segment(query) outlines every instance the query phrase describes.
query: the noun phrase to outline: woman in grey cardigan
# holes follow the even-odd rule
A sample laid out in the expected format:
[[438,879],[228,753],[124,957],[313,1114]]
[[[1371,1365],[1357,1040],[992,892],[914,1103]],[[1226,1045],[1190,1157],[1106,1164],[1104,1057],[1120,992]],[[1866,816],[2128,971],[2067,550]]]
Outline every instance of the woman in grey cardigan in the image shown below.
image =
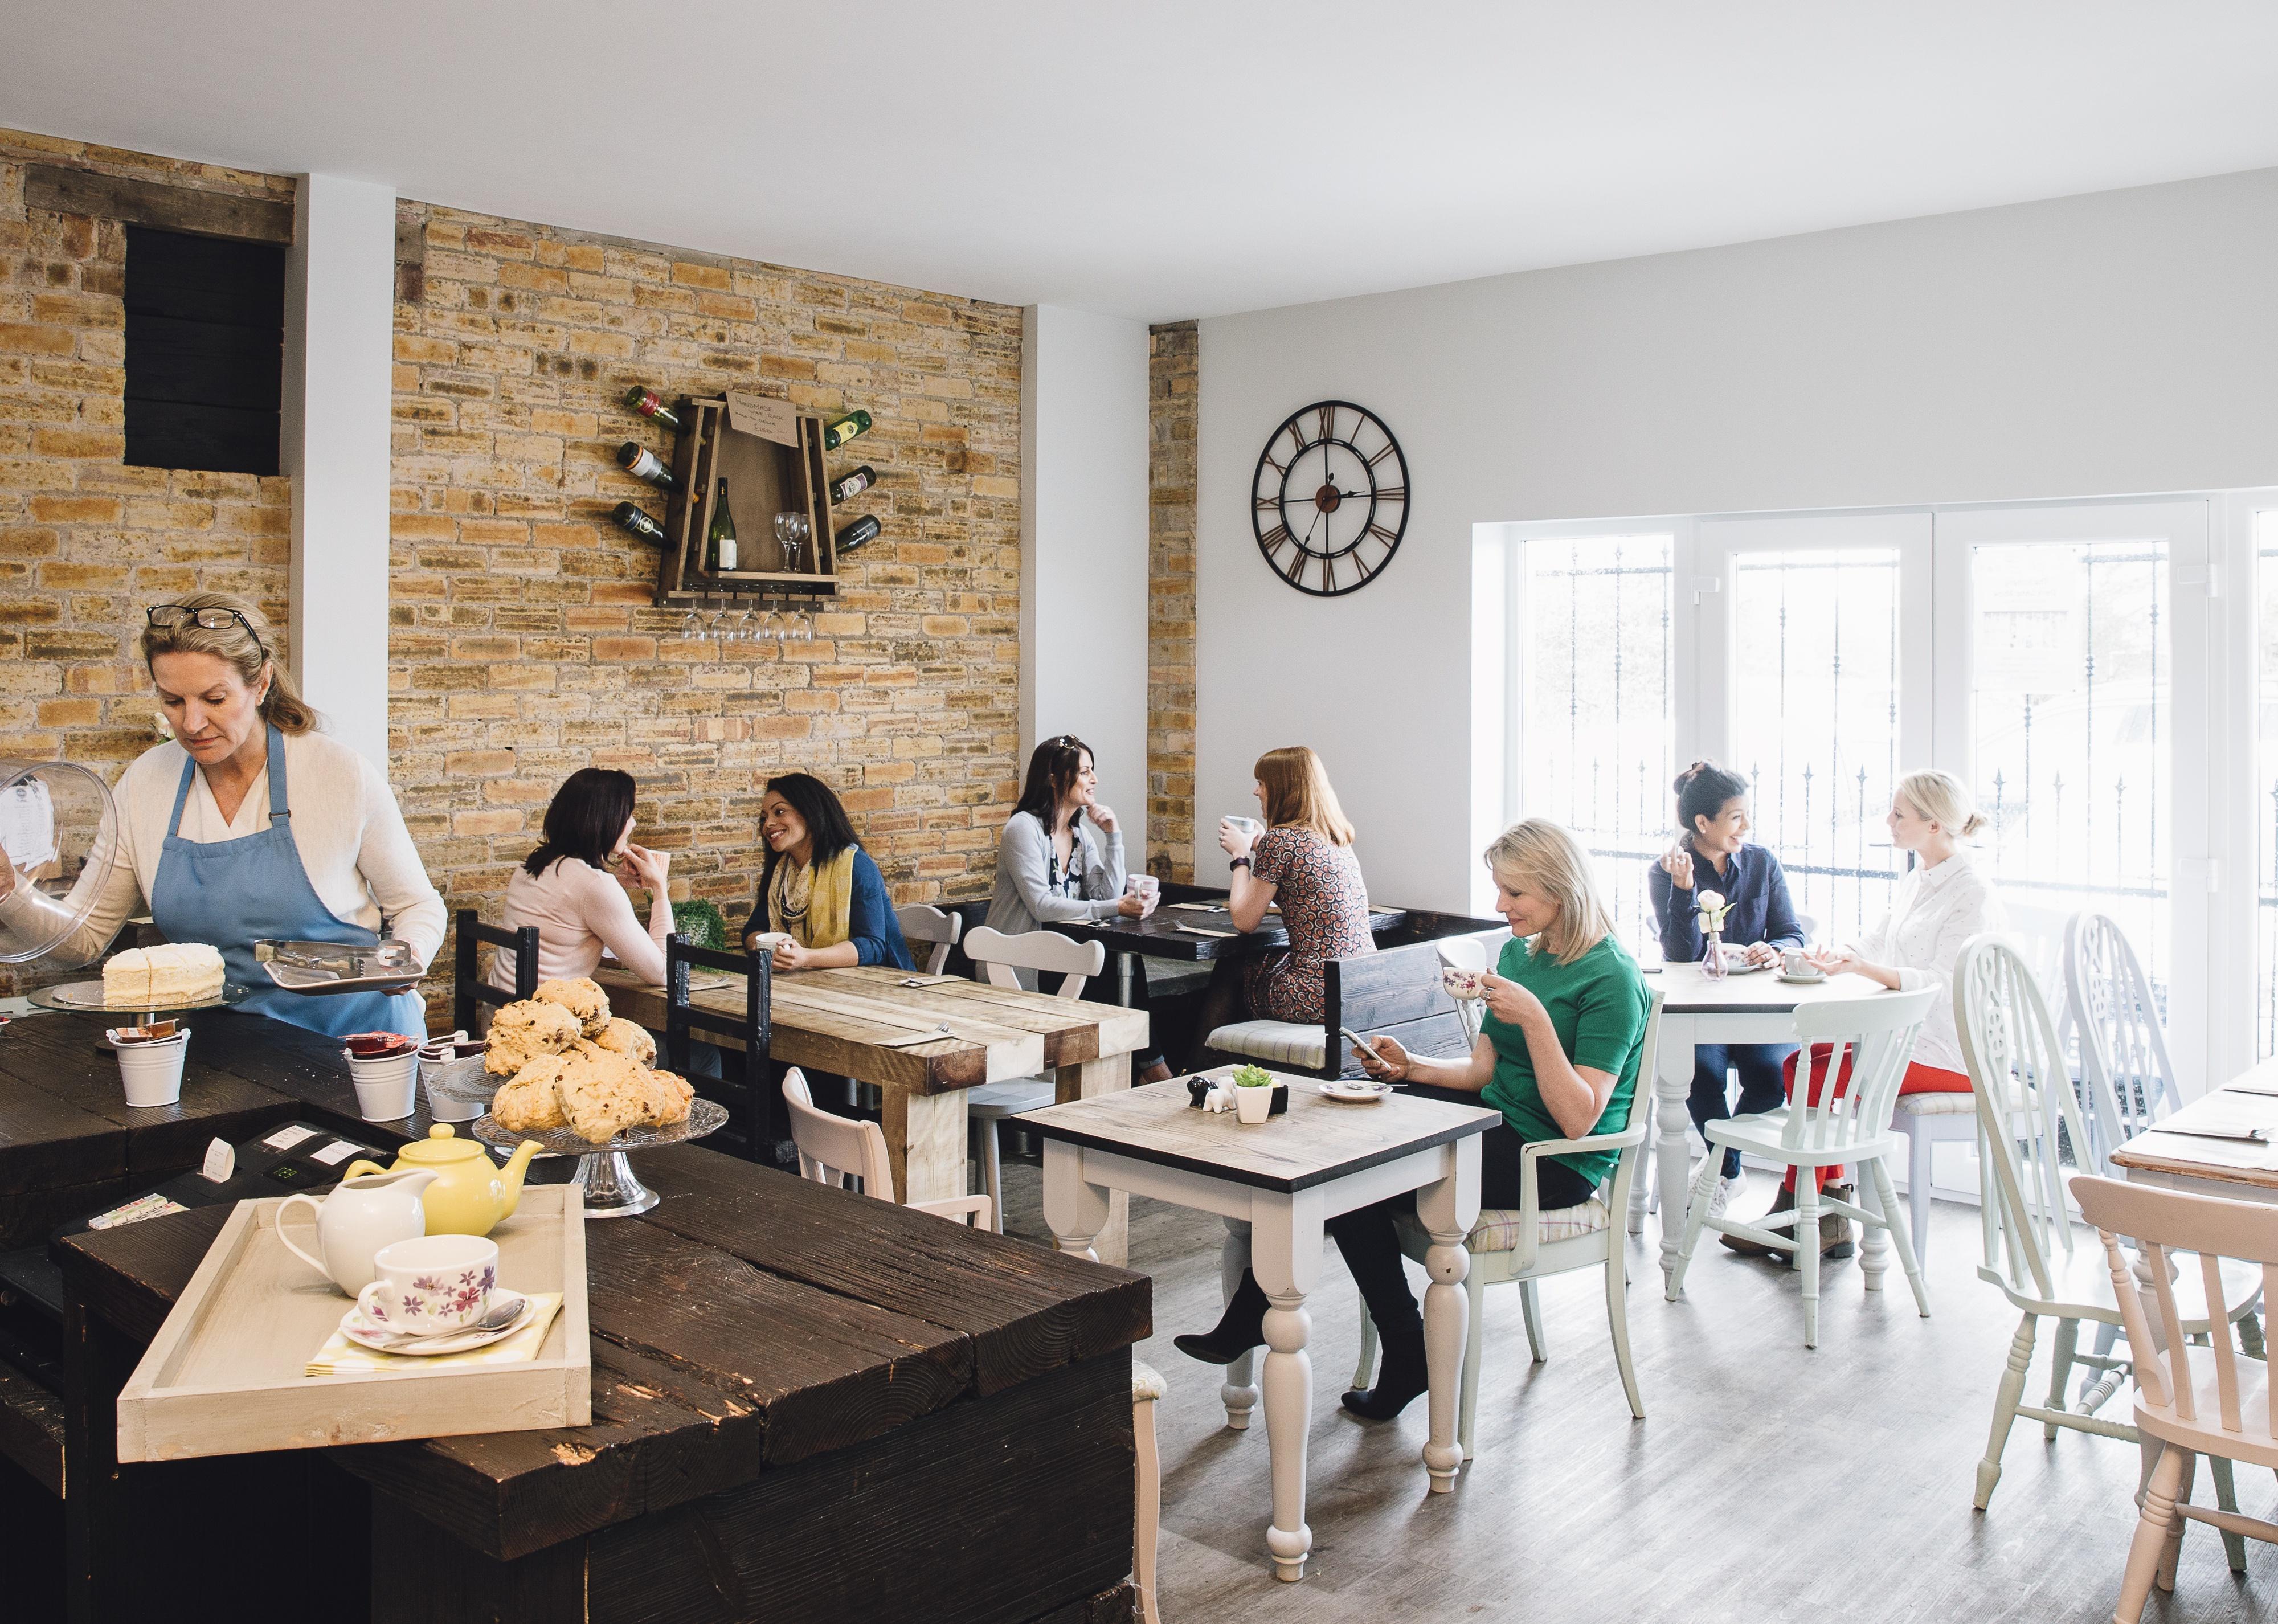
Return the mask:
[[[1070,734],[1042,741],[1032,754],[1021,798],[1000,838],[998,868],[987,926],[1005,934],[1020,934],[1064,923],[1086,923],[1114,918],[1143,918],[1151,909],[1148,899],[1124,894],[1126,869],[1122,832],[1113,811],[1097,801],[1093,756],[1089,747]],[[1169,1075],[1157,1052],[1138,1056],[1142,1081]],[[1143,976],[1133,977],[1134,1004],[1146,1008]],[[1034,983],[1034,972],[1021,971],[1023,984]]]

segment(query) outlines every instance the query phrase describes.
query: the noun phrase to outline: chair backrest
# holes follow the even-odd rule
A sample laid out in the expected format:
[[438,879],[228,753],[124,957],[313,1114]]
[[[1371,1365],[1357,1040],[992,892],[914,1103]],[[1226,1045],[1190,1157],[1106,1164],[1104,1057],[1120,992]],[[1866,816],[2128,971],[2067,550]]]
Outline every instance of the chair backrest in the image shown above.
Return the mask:
[[1818,938],[1818,921],[1816,916],[1807,912],[1795,912],[1793,918],[1803,940],[1808,946]]
[[800,1176],[815,1182],[842,1186],[848,1176],[860,1179],[864,1193],[892,1203],[894,1196],[888,1148],[882,1130],[876,1123],[837,1116],[815,1106],[802,1071],[795,1067],[785,1071],[782,1090],[789,1113],[791,1136],[798,1151]]
[[2090,1106],[2096,1164],[2108,1173],[2110,1157],[2126,1140],[2150,1127],[2182,1102],[2151,985],[2129,942],[2114,920],[2098,911],[2075,913],[2066,928],[2063,957],[2065,988],[2080,1041],[2080,1057]]
[[923,942],[931,944],[931,951],[923,968],[924,974],[941,975],[960,934],[963,923],[961,916],[924,904],[913,904],[896,907],[895,913],[904,937],[911,942]]
[[[774,1092],[769,1086],[771,956],[696,947],[677,932],[667,936],[666,1056],[673,1070],[685,1076],[689,1070],[691,1032],[704,1032],[736,1038],[742,1045],[740,1076],[726,1076],[707,1092],[719,1092],[731,1110],[728,1137],[740,1142],[746,1159],[761,1159],[783,1133],[772,1118]],[[692,1004],[692,972],[697,967],[730,972],[745,977],[745,1010],[736,1016]]]
[[1081,943],[1053,932],[1041,930],[1013,935],[983,926],[967,933],[963,945],[967,955],[993,986],[1019,987],[1014,968],[1061,974],[1066,978],[1055,995],[1068,999],[1081,998],[1087,980],[1099,973],[1105,961],[1105,947],[1097,942]]
[[[454,1002],[454,1026],[470,1033],[478,1029],[478,1007],[487,1004],[500,1005],[533,997],[539,982],[539,932],[535,926],[512,930],[485,925],[475,910],[461,910],[455,916],[455,942]],[[478,949],[485,944],[515,954],[515,987],[511,991],[493,986],[481,975]]]
[[[1828,1080],[1816,1089],[1795,1088],[1781,1137],[1786,1147],[1817,1152],[1840,1151],[1874,1142],[1889,1132],[1892,1109],[1919,1032],[1934,996],[1925,989],[1798,1005],[1794,1014],[1798,1040]],[[1849,1078],[1838,1094],[1835,1083],[1846,1054],[1850,1064]]]
[[[2227,1257],[2261,1266],[2260,1279],[2238,1293],[2243,1299],[2259,1289],[2267,1300],[2278,1299],[2278,1209],[2259,1202],[2238,1201],[2083,1175],[2070,1181],[2084,1217],[2099,1231],[2133,1359],[2133,1371],[2142,1394],[2153,1407],[2169,1407],[2178,1419],[2244,1437],[2240,1376],[2230,1323],[2234,1302],[2227,1294],[2220,1262]],[[2218,1415],[2211,1419],[2197,1414],[2201,1384],[2172,1281],[2169,1252],[2198,1253],[2210,1329],[2206,1354],[2215,1369]],[[2259,1445],[2278,1440],[2278,1407],[2266,1403]],[[2161,1323],[2155,1330],[2144,1306],[2142,1282],[2147,1278]],[[2122,1249],[2121,1236],[2133,1239],[2142,1267]]]
[[1468,1051],[1474,1037],[1457,1005],[1441,982],[1441,944],[1456,938],[1439,938],[1382,946],[1373,952],[1325,961],[1325,1064],[1319,1074],[1327,1077],[1365,1075],[1363,1068],[1342,1037],[1341,1029],[1348,1026],[1366,1037],[1390,1034],[1413,1053],[1449,1056]]
[[1980,1276],[2046,1300],[2054,1290],[2049,1259],[2056,1250],[2069,1255],[2074,1245],[2060,1155],[2067,1143],[2079,1155],[2089,1143],[2059,1035],[2030,964],[2017,947],[1998,934],[1986,932],[1966,942],[1957,959],[1953,999],[1959,1038],[1976,1108],[1984,1257]]

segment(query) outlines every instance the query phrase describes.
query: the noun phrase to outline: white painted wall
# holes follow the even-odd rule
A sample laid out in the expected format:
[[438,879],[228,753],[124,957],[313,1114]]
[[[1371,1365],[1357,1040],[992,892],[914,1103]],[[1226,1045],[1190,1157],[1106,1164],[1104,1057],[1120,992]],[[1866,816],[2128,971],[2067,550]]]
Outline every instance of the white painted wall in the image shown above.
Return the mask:
[[[2278,482],[2278,169],[2206,179],[1210,319],[1201,323],[1197,633],[1197,879],[1226,872],[1213,837],[1219,814],[1248,809],[1250,763],[1266,747],[1306,742],[1320,751],[1355,825],[1372,896],[1398,903],[1461,907],[1469,885],[1472,527],[1489,522],[2023,499],[2226,488]],[[1415,500],[1402,551],[1380,581],[1343,599],[1308,599],[1271,574],[1251,538],[1249,489],[1260,447],[1288,411],[1329,396],[1367,405],[1402,438]]]
[[1031,306],[1024,312],[1021,607],[1021,769],[1037,739],[1071,732],[1092,745],[1100,781],[1098,794],[1121,820],[1128,863],[1144,865],[1148,549],[1148,329],[1143,323],[1048,306]]
[[330,732],[385,769],[387,763],[388,566],[395,197],[392,186],[304,173],[296,187],[296,234],[287,261],[282,463],[293,484],[290,654],[294,675]]

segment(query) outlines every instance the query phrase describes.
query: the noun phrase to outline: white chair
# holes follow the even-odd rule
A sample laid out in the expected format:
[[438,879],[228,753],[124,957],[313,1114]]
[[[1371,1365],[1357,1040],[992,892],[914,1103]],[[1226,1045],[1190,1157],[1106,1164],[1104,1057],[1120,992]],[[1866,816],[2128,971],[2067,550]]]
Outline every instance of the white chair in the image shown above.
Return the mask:
[[961,915],[923,904],[906,904],[896,908],[895,912],[901,932],[907,942],[930,943],[931,951],[920,967],[923,974],[937,976],[943,973],[951,952],[959,939],[964,920]]
[[[2064,1407],[2064,1387],[2075,1363],[2109,1372],[2125,1371],[2126,1361],[2077,1349],[2080,1324],[2121,1325],[2125,1320],[2103,1262],[2084,1248],[2076,1254],[2060,1159],[2060,1137],[2078,1147],[2088,1142],[2062,1048],[2033,972],[2015,945],[1988,933],[1966,942],[1956,962],[1954,1003],[1960,1039],[1971,1083],[1981,1171],[1984,1257],[1978,1277],[1999,1287],[2022,1315],[1997,1394],[1987,1451],[1976,1470],[1975,1506],[1984,1511],[2001,1475],[2001,1455],[2019,1415],[2043,1422],[2045,1441],[2066,1428],[2130,1442],[2139,1440],[2136,1427],[2098,1418],[2091,1411],[2110,1389],[2077,1410]],[[2053,1367],[2046,1407],[2022,1402],[2041,1318],[2056,1320]],[[2207,1330],[2204,1305],[2195,1300],[2190,1330]],[[2232,1504],[2226,1465],[2217,1479],[2226,1506]]]
[[[966,954],[991,985],[1016,989],[1021,986],[1015,969],[1062,974],[1064,979],[1055,995],[1070,999],[1080,998],[1089,978],[1099,973],[1105,961],[1105,949],[1099,942],[1081,943],[1055,933],[1039,930],[1012,936],[982,926],[965,937]],[[984,1189],[997,1207],[997,1228],[1002,1230],[1002,1184],[999,1128],[1003,1119],[1055,1102],[1056,1084],[1049,1078],[1035,1077],[982,1085],[965,1092],[968,1117],[979,1137]]]
[[[1436,944],[1438,958],[1444,968],[1483,972],[1489,968],[1487,944],[1483,938],[1470,936],[1445,937]],[[1484,1002],[1477,999],[1457,999],[1456,1003],[1467,1042],[1477,1041],[1484,1018]],[[1650,1094],[1650,1088],[1642,1088],[1641,1092]]]
[[[784,1073],[783,1086],[802,1178],[844,1187],[849,1178],[859,1179],[863,1193],[896,1205],[889,1153],[883,1131],[875,1122],[839,1117],[815,1106],[803,1072],[794,1066]],[[988,1196],[967,1196],[905,1203],[909,1208],[960,1221],[971,1218],[975,1227],[991,1228],[993,1204]]]
[[[1647,1135],[1640,1100],[1647,1094],[1658,1046],[1663,993],[1654,991],[1641,1048],[1639,1082],[1626,1127],[1620,1132],[1529,1143],[1522,1149],[1520,1207],[1481,1211],[1466,1240],[1472,1262],[1464,1280],[1470,1314],[1460,1391],[1459,1438],[1465,1460],[1472,1459],[1484,1338],[1483,1293],[1491,1285],[1517,1282],[1533,1360],[1542,1363],[1548,1357],[1536,1282],[1548,1276],[1593,1267],[1603,1270],[1607,1314],[1618,1371],[1632,1416],[1644,1417],[1625,1325],[1626,1249],[1620,1223]],[[1620,1155],[1609,1181],[1584,1205],[1546,1212],[1539,1209],[1539,1163],[1540,1157],[1617,1148]],[[1377,1328],[1364,1308],[1361,1352],[1351,1385],[1364,1389],[1372,1384],[1378,1345]],[[1399,1226],[1403,1254],[1422,1264],[1431,1243],[1422,1228],[1404,1220]]]
[[1160,1514],[1160,1472],[1155,1420],[1155,1404],[1166,1395],[1166,1384],[1153,1368],[1135,1359],[1132,1365],[1132,1389],[1135,1448],[1135,1529],[1133,1577],[1143,1624],[1161,1624],[1158,1605],[1156,1571]]
[[[2152,1584],[2172,1592],[2185,1520],[2208,1522],[2221,1530],[2231,1571],[2244,1573],[2244,1536],[2278,1544],[2278,1524],[2238,1514],[2230,1491],[2233,1461],[2278,1469],[2278,1415],[2274,1415],[2267,1364],[2242,1359],[2228,1330],[2278,1264],[2278,1212],[2265,1204],[2231,1201],[2082,1175],[2070,1183],[2083,1212],[2103,1240],[2107,1282],[2132,1348],[2147,1351],[2135,1363],[2137,1432],[2163,1447],[2140,1496],[2140,1515],[2126,1561],[2115,1621],[2140,1620]],[[2197,1458],[2206,1454],[2216,1483],[2220,1509],[2210,1511],[2189,1505]],[[2198,1269],[2179,1269],[2170,1252],[2197,1252]],[[2210,1323],[2217,1326],[2203,1357],[2192,1344]],[[2155,1326],[2143,1302],[2147,1289],[2160,1313]],[[2139,1261],[2132,1263],[2120,1241],[2131,1236]]]
[[[1786,1105],[1772,1111],[1712,1121],[1705,1130],[1710,1150],[1694,1186],[1667,1298],[1677,1300],[1701,1231],[1708,1228],[1795,1254],[1800,1279],[1806,1345],[1816,1346],[1820,1269],[1819,1219],[1825,1210],[1861,1222],[1865,1235],[1861,1265],[1866,1290],[1880,1290],[1884,1233],[1893,1239],[1921,1315],[1930,1314],[1926,1290],[1908,1233],[1895,1223],[1896,1198],[1886,1163],[1899,1143],[1890,1126],[1892,1105],[1933,995],[1927,989],[1802,1005],[1795,1011],[1796,1036],[1808,1055],[1816,1045],[1825,1056],[1825,1079],[1814,1103],[1800,1057],[1796,1093]],[[1724,1147],[1797,1169],[1794,1209],[1750,1221],[1709,1215]],[[1817,1168],[1855,1164],[1859,1189],[1873,1198],[1873,1210],[1831,1198],[1817,1188]],[[1851,1064],[1849,1080],[1838,1088],[1841,1059],[1847,1050]]]
[[2149,1129],[2183,1102],[2149,980],[2120,926],[2102,913],[2083,911],[2070,920],[2065,936],[2064,972],[2068,1002],[2080,1041],[2080,1058],[2091,1109],[2090,1132],[2098,1170],[2111,1177],[2109,1158],[2127,1139]]

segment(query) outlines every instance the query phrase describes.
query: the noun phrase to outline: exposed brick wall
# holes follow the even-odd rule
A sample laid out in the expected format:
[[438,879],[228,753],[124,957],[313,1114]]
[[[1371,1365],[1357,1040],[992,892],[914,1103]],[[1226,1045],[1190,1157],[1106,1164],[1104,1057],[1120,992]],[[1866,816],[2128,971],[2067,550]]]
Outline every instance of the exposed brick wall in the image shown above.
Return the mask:
[[[390,758],[401,804],[431,873],[454,905],[491,909],[536,837],[547,799],[572,768],[618,766],[641,780],[643,842],[674,852],[675,894],[747,901],[757,869],[756,814],[763,778],[779,770],[812,769],[840,791],[898,902],[984,895],[992,881],[996,837],[1016,795],[1021,312],[1016,309],[407,203],[401,214],[425,226],[424,296],[397,307]],[[814,409],[866,407],[875,428],[829,460],[833,475],[867,461],[881,478],[839,515],[876,512],[885,531],[847,561],[838,598],[816,616],[812,642],[718,644],[681,637],[682,611],[650,608],[658,554],[608,522],[613,505],[630,497],[661,517],[662,498],[621,472],[613,452],[627,438],[664,448],[665,438],[617,404],[634,382],[672,394],[744,387]]]
[[1195,561],[1198,352],[1196,323],[1189,321],[1150,328],[1150,561],[1147,863],[1151,873],[1177,882],[1191,882],[1193,867],[1195,741]]

